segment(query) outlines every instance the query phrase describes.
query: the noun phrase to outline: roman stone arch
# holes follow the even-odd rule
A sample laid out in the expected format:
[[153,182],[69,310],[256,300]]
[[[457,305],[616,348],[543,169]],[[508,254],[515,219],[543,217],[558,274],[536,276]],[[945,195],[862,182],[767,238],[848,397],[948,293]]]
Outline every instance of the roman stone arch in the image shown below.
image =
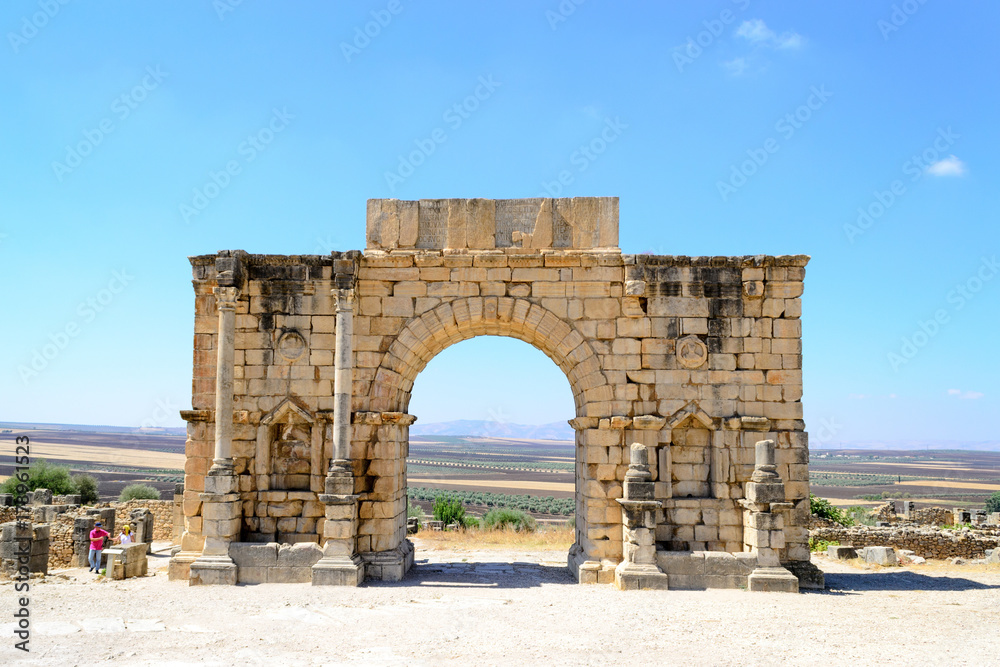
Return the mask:
[[[400,580],[414,560],[406,533],[406,458],[413,415],[407,411],[415,378],[432,358],[450,345],[480,335],[512,336],[538,348],[560,366],[574,396],[576,536],[567,564],[580,582],[636,587],[747,587],[791,589],[790,581],[815,580],[808,564],[808,447],[801,401],[801,297],[807,256],[706,257],[626,255],[618,247],[618,198],[533,199],[369,200],[365,248],[316,256],[253,255],[236,249],[191,259],[196,296],[192,409],[181,412],[188,425],[182,549],[171,561],[171,576],[194,584],[305,580],[318,584],[357,585],[366,579]],[[284,561],[257,543],[270,539],[281,543],[306,542],[286,570],[267,574]]]

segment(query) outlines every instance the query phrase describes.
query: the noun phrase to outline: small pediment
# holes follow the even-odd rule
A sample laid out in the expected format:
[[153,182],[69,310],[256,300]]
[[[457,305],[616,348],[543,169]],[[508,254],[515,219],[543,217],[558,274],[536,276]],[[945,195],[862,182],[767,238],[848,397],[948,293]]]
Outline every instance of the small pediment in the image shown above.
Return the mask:
[[315,419],[310,412],[294,403],[291,399],[286,399],[261,419],[261,424],[266,425],[282,423],[287,424],[303,423],[307,424],[311,424],[315,423]]
[[670,429],[677,428],[691,424],[713,430],[718,428],[717,421],[711,417],[701,409],[696,401],[690,402],[667,418],[665,427]]

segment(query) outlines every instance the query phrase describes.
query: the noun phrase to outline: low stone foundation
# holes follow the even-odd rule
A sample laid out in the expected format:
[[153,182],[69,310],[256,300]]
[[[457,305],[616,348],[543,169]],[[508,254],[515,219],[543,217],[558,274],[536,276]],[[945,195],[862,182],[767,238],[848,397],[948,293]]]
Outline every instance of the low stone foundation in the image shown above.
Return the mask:
[[833,528],[827,527],[814,529],[809,533],[813,539],[839,543],[846,546],[860,547],[875,546],[890,546],[913,551],[915,555],[925,558],[943,559],[956,557],[969,558],[984,558],[986,550],[1000,546],[1000,535],[989,535],[985,533],[969,531],[956,531],[902,526],[885,528],[865,526],[856,526],[849,528],[839,527]]

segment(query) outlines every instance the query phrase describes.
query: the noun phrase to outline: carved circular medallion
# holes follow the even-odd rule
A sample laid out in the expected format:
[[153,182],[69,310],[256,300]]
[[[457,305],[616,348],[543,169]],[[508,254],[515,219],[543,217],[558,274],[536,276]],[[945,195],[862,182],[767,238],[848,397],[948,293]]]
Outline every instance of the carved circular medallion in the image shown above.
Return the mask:
[[698,338],[692,335],[679,339],[676,344],[676,356],[680,364],[686,368],[692,369],[700,367],[707,361],[708,355],[707,346]]
[[280,356],[289,361],[294,361],[302,356],[305,352],[307,347],[306,342],[300,334],[293,331],[282,333],[277,343],[276,350]]

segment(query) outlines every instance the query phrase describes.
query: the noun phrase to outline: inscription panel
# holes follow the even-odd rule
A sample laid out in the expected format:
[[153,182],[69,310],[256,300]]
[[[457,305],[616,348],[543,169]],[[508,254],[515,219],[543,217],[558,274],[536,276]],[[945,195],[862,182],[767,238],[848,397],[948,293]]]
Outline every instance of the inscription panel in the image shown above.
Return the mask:
[[448,222],[448,200],[420,200],[419,206],[417,239],[415,247],[419,248],[440,249],[446,246]]
[[530,199],[496,200],[496,228],[495,243],[496,247],[513,247],[512,234],[515,230],[529,234],[533,233],[536,220],[541,206],[542,198]]

